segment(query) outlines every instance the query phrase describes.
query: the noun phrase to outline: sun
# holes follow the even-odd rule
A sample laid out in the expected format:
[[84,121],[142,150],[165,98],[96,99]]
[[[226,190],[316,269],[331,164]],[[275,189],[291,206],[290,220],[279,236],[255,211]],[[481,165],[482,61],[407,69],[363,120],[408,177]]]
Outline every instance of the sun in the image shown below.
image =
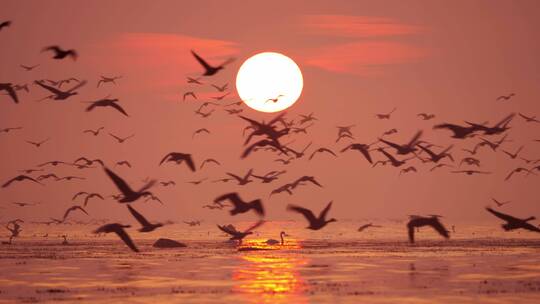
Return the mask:
[[267,112],[278,112],[290,107],[297,101],[301,94],[303,87],[303,78],[299,67],[293,60],[283,54],[272,52],[264,52],[255,55],[249,58],[243,63],[238,72],[236,80],[236,87],[240,98],[250,107],[258,111]]

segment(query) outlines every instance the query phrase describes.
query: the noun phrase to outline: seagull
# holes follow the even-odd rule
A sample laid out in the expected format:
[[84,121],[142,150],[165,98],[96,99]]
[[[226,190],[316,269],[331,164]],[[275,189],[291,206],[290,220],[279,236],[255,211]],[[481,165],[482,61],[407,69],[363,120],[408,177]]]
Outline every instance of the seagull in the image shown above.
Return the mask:
[[27,141],[26,142],[28,143],[35,146],[37,148],[38,148],[43,144],[49,141],[51,139],[49,138],[46,139],[39,142]]
[[216,67],[210,65],[202,58],[192,50],[191,51],[192,54],[200,64],[204,67],[205,71],[202,75],[203,76],[211,76],[215,74],[220,70],[224,68],[225,66],[226,65],[234,61],[236,59],[232,58],[227,60],[220,65]]
[[12,22],[10,21],[4,21],[0,23],[0,31],[4,28],[6,28],[10,26],[11,26]]
[[481,174],[491,174],[491,172],[487,172],[474,170],[462,170],[458,171],[451,171],[451,173],[463,173],[468,175]]
[[274,98],[270,98],[265,101],[265,104],[270,101],[270,102],[277,103],[281,97],[284,97],[284,95],[280,94],[278,96]]
[[92,103],[86,108],[86,112],[90,112],[91,111],[97,107],[110,107],[116,110],[126,116],[129,117],[129,116],[125,110],[118,104],[119,99],[115,98],[115,99],[104,98],[99,100],[89,102]]
[[129,236],[125,231],[124,228],[129,228],[132,226],[128,225],[122,225],[117,223],[113,223],[111,224],[107,224],[103,226],[100,227],[94,231],[95,234],[102,233],[109,233],[113,232],[117,234],[131,250],[135,252],[139,252],[139,251]]
[[193,184],[194,185],[198,185],[207,180],[209,178],[203,178],[199,180],[188,181],[187,183]]
[[415,147],[422,134],[422,131],[418,131],[408,143],[401,145],[379,138],[379,141],[382,142],[395,149],[396,149],[398,155],[405,155],[411,153],[412,153],[417,150],[416,149]]
[[116,162],[115,166],[119,166],[124,165],[130,168],[132,167],[129,161],[123,160],[124,161],[120,161]]
[[318,217],[315,217],[312,211],[308,209],[298,206],[291,204],[287,205],[287,210],[299,213],[303,215],[309,223],[308,229],[314,230],[318,230],[324,227],[329,223],[338,221],[333,218],[326,220],[326,217],[332,205],[332,201],[330,201],[326,207],[322,210]]
[[101,79],[98,81],[97,85],[98,89],[100,85],[103,84],[108,83],[112,83],[116,85],[115,79],[116,80],[122,78],[122,76],[108,77],[104,76],[100,76]]
[[193,132],[195,133],[192,134],[192,138],[194,138],[195,135],[205,132],[204,133],[210,134],[210,131],[209,130],[205,128],[200,128],[202,129],[199,129]]
[[462,159],[460,163],[460,167],[463,163],[466,163],[468,165],[473,165],[479,167],[480,167],[480,160],[472,157],[466,157]]
[[519,229],[523,229],[535,232],[540,232],[540,228],[537,227],[527,222],[537,219],[533,216],[525,219],[520,219],[500,212],[486,206],[486,210],[497,217],[507,222],[501,225],[505,231],[509,231]]
[[8,128],[0,129],[0,133],[4,132],[6,133],[10,133],[8,132],[15,130],[19,130],[23,128],[21,127],[6,127]]
[[242,186],[247,184],[253,181],[253,180],[248,179],[252,176],[253,170],[254,169],[250,169],[244,176],[245,177],[241,177],[237,175],[227,172],[226,174],[235,179],[235,180],[239,183],[237,184]]
[[183,95],[183,101],[185,101],[188,96],[192,96],[195,99],[197,99],[197,97],[193,91],[188,91],[190,92],[185,92]]
[[447,148],[441,152],[437,154],[433,152],[426,147],[424,147],[421,145],[417,144],[417,146],[427,153],[429,155],[432,162],[437,163],[442,159],[446,157],[450,158],[453,162],[453,157],[447,152],[450,151],[453,147],[453,145],[451,145]]
[[214,84],[210,85],[220,92],[225,92],[223,91],[227,90],[228,86],[228,83],[223,84],[225,85],[219,86]]
[[156,196],[152,194],[151,195],[147,195],[147,197],[145,201],[146,202],[150,201],[150,200],[159,202],[159,203],[163,205],[163,202]]
[[235,115],[243,112],[243,109],[223,109],[230,115]]
[[34,172],[41,172],[45,170],[42,169],[27,169],[23,170],[19,170],[19,172],[22,172],[26,174],[30,174]]
[[393,128],[391,129],[390,129],[384,132],[381,137],[397,133],[398,131],[397,129]]
[[424,120],[430,120],[436,117],[435,116],[434,114],[420,113],[418,114],[417,115],[417,116],[422,118]]
[[410,166],[406,168],[400,170],[399,175],[410,172],[417,172],[417,170],[414,166]]
[[12,84],[13,83],[0,83],[0,91],[6,91],[11,98],[15,103],[19,103],[19,100],[15,90]]
[[389,119],[391,118],[391,114],[398,108],[393,108],[391,111],[385,114],[377,114],[375,115],[377,118],[382,120],[383,119]]
[[65,221],[70,213],[76,211],[76,210],[80,210],[81,211],[87,215],[89,215],[85,209],[80,206],[76,205],[67,209],[64,214],[61,222],[65,222]]
[[504,150],[502,150],[503,152],[504,153],[508,155],[511,159],[516,159],[517,157],[524,147],[525,146],[521,146],[515,153],[511,153]]
[[302,119],[299,121],[299,125],[302,125],[308,122],[318,120],[315,116],[314,118],[314,113],[311,113],[308,115],[299,114],[299,115]]
[[285,147],[285,149],[289,152],[291,152],[296,155],[295,156],[297,159],[302,157],[304,156],[306,151],[312,144],[312,142],[310,142],[302,151],[298,152],[288,147]]
[[130,203],[135,201],[139,199],[140,197],[145,196],[152,195],[151,191],[146,191],[154,185],[156,181],[154,180],[149,181],[147,184],[137,191],[132,190],[126,182],[120,177],[112,171],[106,167],[103,167],[106,173],[111,179],[119,190],[121,191],[123,196],[118,202],[123,203]]
[[213,163],[217,165],[221,165],[220,162],[212,158],[207,158],[209,159],[205,159],[202,163],[201,162],[200,169],[202,169],[206,163]]
[[205,107],[211,105],[219,106],[218,105],[220,104],[213,102],[211,102],[207,101],[207,102],[202,103],[198,109],[196,110],[199,112]]
[[342,153],[348,150],[356,150],[360,152],[366,159],[370,164],[372,163],[372,159],[370,154],[369,153],[369,147],[374,143],[367,145],[368,144],[357,143],[353,143],[341,150],[341,154]]
[[511,93],[508,95],[502,95],[496,98],[497,102],[498,101],[502,100],[507,101],[512,98],[512,97],[516,95],[515,93]]
[[228,92],[224,94],[219,96],[214,96],[210,98],[217,100],[221,100],[225,98],[227,96],[231,94],[232,93]]
[[378,228],[382,227],[382,226],[371,224],[373,223],[367,223],[369,224],[365,224],[359,227],[357,231],[360,232],[364,231],[366,229],[371,227],[374,228]]
[[78,162],[84,162],[84,166],[90,166],[96,163],[101,164],[99,165],[103,166],[105,165],[103,161],[100,159],[89,159],[85,157],[80,157],[74,161],[73,165],[75,165],[79,166]]
[[253,233],[252,231],[260,226],[266,222],[262,220],[261,220],[256,223],[244,231],[239,231],[232,225],[222,225],[224,226],[217,225],[218,228],[222,231],[230,235],[231,236],[230,240],[238,240],[238,244],[241,245],[243,239],[247,236]]
[[465,127],[454,124],[447,123],[443,123],[434,126],[433,129],[447,129],[453,132],[454,133],[451,137],[458,139],[464,139],[468,137],[472,137],[474,132],[478,131],[480,129],[474,126],[466,127]]
[[186,77],[187,79],[187,83],[191,83],[201,85],[204,84],[199,81],[200,80],[200,76],[199,78]]
[[76,179],[80,180],[84,180],[87,179],[83,177],[71,176],[63,176],[65,177],[57,178],[56,181],[66,180],[69,181]]
[[161,181],[160,183],[163,187],[167,187],[168,186],[173,185],[173,186],[177,184],[175,182],[171,180],[172,181]]
[[314,125],[313,123],[303,127],[293,127],[291,128],[291,132],[295,134],[302,133],[307,134],[307,129],[313,126]]
[[69,56],[72,57],[73,60],[77,60],[78,54],[74,49],[66,50],[64,50],[58,46],[50,46],[42,49],[41,53],[48,51],[53,51],[54,53],[53,59],[61,60]]
[[260,176],[252,174],[253,177],[262,180],[262,183],[270,183],[278,179],[279,176],[285,173],[286,173],[286,171],[282,171],[276,172],[278,171],[272,171],[263,176]]
[[497,200],[494,198],[492,198],[492,201],[499,207],[501,207],[509,203],[511,203],[511,201],[509,201],[501,202]]
[[540,121],[536,119],[536,116],[525,116],[525,115],[521,113],[517,113],[527,122],[533,122],[540,123]]
[[288,165],[291,161],[295,159],[294,157],[291,157],[287,159],[277,159],[273,161],[276,162],[280,162],[284,165]]
[[111,133],[107,133],[112,137],[115,138],[118,142],[119,143],[123,143],[127,140],[133,137],[134,137],[135,134],[133,134],[129,136],[122,138],[115,135]]
[[19,175],[9,180],[2,185],[2,188],[5,188],[11,185],[11,183],[16,182],[21,182],[25,180],[31,181],[35,183],[39,184],[43,186],[43,184],[36,180],[28,176],[24,175]]
[[43,84],[43,83],[36,80],[34,83],[51,92],[53,95],[48,96],[43,99],[64,100],[65,100],[70,97],[78,94],[78,92],[74,92],[83,86],[88,82],[84,81],[83,81],[79,83],[68,91],[62,91],[56,88]]
[[487,127],[483,124],[479,124],[467,122],[465,122],[478,130],[483,131],[485,135],[493,135],[502,133],[506,131],[511,128],[507,126],[512,120],[515,115],[515,113],[511,113],[496,124],[492,127]]
[[330,154],[334,156],[334,157],[338,157],[337,156],[334,152],[327,148],[322,147],[314,151],[310,156],[309,159],[310,161],[317,153],[321,153],[325,152]]
[[533,172],[533,171],[526,168],[520,167],[513,169],[507,176],[505,179],[505,181],[508,181],[513,175],[515,173],[527,172],[527,176],[531,174],[537,175]]
[[310,182],[321,188],[323,187],[315,178],[314,176],[302,176],[292,183],[292,189],[294,189],[299,186],[301,185],[305,185],[302,183],[306,182]]
[[269,197],[275,194],[278,194],[284,192],[289,193],[287,194],[292,195],[293,194],[292,189],[293,189],[293,185],[292,183],[288,183],[273,190],[271,192],[269,195]]
[[161,223],[152,224],[143,216],[133,208],[129,205],[127,205],[127,207],[130,212],[134,217],[141,225],[142,227],[137,231],[142,232],[150,232],[158,228],[163,226],[163,224]]
[[190,169],[194,172],[196,171],[195,165],[193,160],[191,154],[187,154],[178,152],[171,152],[164,157],[159,164],[160,165],[164,163],[165,162],[174,162],[178,165],[185,161],[185,162]]
[[90,133],[95,136],[99,135],[100,131],[104,129],[104,127],[99,127],[98,129],[94,130],[88,129],[83,131],[83,133]]
[[480,146],[488,146],[495,152],[499,146],[505,142],[509,142],[512,140],[506,140],[508,134],[505,134],[500,140],[493,142],[490,141],[481,137],[480,138],[481,142],[476,145]]
[[449,232],[442,224],[439,220],[439,216],[433,215],[428,217],[418,216],[410,216],[410,220],[407,224],[409,240],[412,243],[416,242],[414,238],[415,228],[417,228],[426,226],[430,226],[438,232],[442,236],[448,239],[450,237]]
[[86,195],[85,199],[84,200],[84,205],[82,206],[86,207],[90,199],[95,197],[96,198],[100,198],[98,199],[104,200],[103,196],[98,193],[91,193],[83,192],[79,192],[71,199],[74,200],[80,195]]
[[219,203],[223,201],[229,201],[233,204],[234,208],[230,210],[230,215],[234,216],[234,215],[248,212],[248,211],[252,210],[260,216],[264,216],[265,212],[261,200],[257,199],[249,202],[245,202],[240,198],[238,193],[234,192],[230,192],[232,193],[227,193],[216,198],[213,202]]
[[38,64],[31,66],[21,65],[23,64],[19,65],[22,68],[27,71],[31,71],[41,65],[39,64]]

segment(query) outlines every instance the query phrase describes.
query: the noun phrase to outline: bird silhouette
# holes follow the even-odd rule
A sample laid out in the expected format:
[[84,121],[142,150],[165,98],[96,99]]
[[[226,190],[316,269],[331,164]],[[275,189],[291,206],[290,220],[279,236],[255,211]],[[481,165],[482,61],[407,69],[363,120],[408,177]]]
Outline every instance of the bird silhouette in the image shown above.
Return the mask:
[[356,230],[359,232],[361,232],[368,228],[379,228],[383,226],[375,225],[372,223],[367,223],[369,224],[365,224],[361,226]]
[[372,163],[372,159],[370,154],[369,151],[370,146],[375,143],[369,144],[355,143],[349,145],[340,151],[342,153],[348,150],[356,150],[360,152],[366,159],[371,165]]
[[466,163],[468,165],[473,165],[479,167],[480,167],[480,160],[472,157],[466,157],[462,159],[460,163],[460,167],[463,163]]
[[185,101],[188,96],[190,96],[194,98],[194,99],[198,99],[197,98],[196,94],[192,91],[187,91],[189,92],[185,92],[183,95],[183,101]]
[[110,178],[116,186],[122,193],[122,197],[117,201],[121,203],[129,203],[133,202],[137,200],[143,196],[149,196],[154,195],[150,191],[146,191],[154,185],[156,181],[154,180],[149,181],[147,184],[137,191],[132,190],[130,186],[120,177],[112,171],[106,167],[103,167],[106,173]]
[[5,28],[10,27],[12,23],[12,21],[2,21],[4,22],[0,22],[0,31],[4,29]]
[[457,171],[451,171],[451,173],[458,173],[456,174],[462,173],[467,175],[482,174],[491,174],[491,172],[482,171],[472,170],[461,170]]
[[511,99],[512,97],[516,95],[515,93],[511,93],[507,95],[502,95],[497,97],[496,100],[499,101],[507,101]]
[[300,122],[299,120],[299,125],[302,125],[306,123],[311,121],[315,121],[318,120],[314,115],[314,113],[311,113],[307,115],[299,114],[299,115],[301,118]]
[[44,185],[35,179],[26,175],[19,175],[5,182],[2,186],[2,188],[5,188],[9,186],[14,182],[21,182],[26,180],[39,184],[43,186]]
[[252,176],[253,170],[254,169],[250,169],[244,176],[245,177],[241,177],[235,174],[227,172],[226,174],[231,177],[235,179],[238,183],[238,185],[245,185],[253,181],[253,180],[248,179]]
[[277,103],[281,97],[283,97],[286,95],[280,94],[277,97],[273,98],[268,98],[264,103],[266,104],[268,102]]
[[111,83],[115,85],[116,85],[115,79],[116,80],[122,78],[122,76],[114,76],[112,77],[100,76],[101,79],[98,81],[97,86],[99,88],[101,84]]
[[35,146],[37,148],[41,147],[41,145],[49,141],[50,139],[51,138],[46,138],[48,139],[45,139],[41,141],[37,142],[31,141],[25,141],[28,143]]
[[264,139],[258,141],[247,147],[244,151],[241,156],[242,159],[247,157],[248,156],[253,152],[255,148],[268,146],[276,149],[287,155],[288,152],[291,151],[288,147],[287,150],[276,141],[272,139]]
[[75,91],[85,85],[88,82],[84,81],[83,81],[79,83],[72,88],[66,91],[62,91],[56,88],[46,85],[41,82],[37,81],[34,81],[34,83],[51,92],[54,95],[47,96],[43,99],[64,100],[68,99],[70,97],[78,94],[79,93]]
[[239,231],[232,225],[222,225],[224,226],[217,225],[218,228],[222,231],[231,236],[230,239],[232,241],[237,240],[239,245],[241,245],[243,239],[249,235],[253,234],[253,230],[254,230],[259,227],[263,224],[266,223],[262,220],[261,220],[256,223],[244,231]]
[[326,217],[332,205],[332,201],[330,201],[326,207],[322,210],[318,217],[316,217],[311,210],[298,206],[291,204],[287,205],[287,210],[299,213],[303,215],[309,223],[308,229],[315,230],[319,230],[326,226],[329,223],[337,221],[337,220],[333,218],[326,220]]
[[200,82],[200,77],[198,78],[186,77],[187,79],[187,83],[191,83],[199,85],[200,85],[204,84]]
[[334,156],[335,157],[337,157],[337,155],[331,150],[327,148],[323,147],[322,147],[313,151],[309,158],[309,160],[313,159],[313,158],[317,153],[321,153],[325,152],[330,154]]
[[540,121],[536,119],[536,116],[527,116],[521,113],[518,113],[518,115],[522,117],[526,122],[533,122],[540,123]]
[[441,152],[437,154],[433,152],[429,149],[428,148],[418,144],[417,146],[424,151],[429,155],[432,162],[437,163],[442,159],[446,157],[447,157],[453,161],[454,161],[453,157],[448,153],[453,147],[453,145],[451,145],[445,149]]
[[6,91],[7,93],[15,103],[19,103],[19,99],[13,86],[12,83],[0,83],[0,91]]
[[492,127],[488,127],[483,124],[478,124],[469,122],[465,122],[478,130],[483,132],[486,135],[491,135],[500,134],[506,131],[511,128],[508,125],[512,120],[515,115],[515,113],[511,113],[496,124]]
[[108,133],[110,136],[117,140],[117,142],[121,144],[122,143],[123,143],[127,140],[135,136],[135,134],[130,135],[126,137],[122,137],[124,138],[115,135],[111,133]]
[[195,172],[196,170],[195,164],[192,158],[191,154],[182,153],[178,152],[172,152],[168,154],[160,161],[159,165],[161,165],[165,162],[174,162],[178,165],[182,163],[183,162],[185,162],[190,169],[191,171]]
[[225,85],[220,86],[213,84],[210,85],[216,89],[216,90],[220,92],[224,92],[228,87],[228,83],[223,84]]
[[458,139],[463,139],[474,136],[474,133],[480,129],[478,127],[472,126],[466,127],[454,124],[447,123],[443,123],[434,126],[433,129],[447,129],[453,132],[453,133],[452,137]]
[[89,106],[87,107],[85,111],[89,112],[93,110],[97,107],[109,107],[114,109],[126,116],[129,117],[129,116],[125,110],[118,104],[119,99],[115,98],[116,99],[104,98],[99,100],[93,101],[91,101]]
[[132,207],[130,205],[126,205],[129,211],[133,216],[140,224],[142,227],[137,231],[142,232],[150,232],[158,228],[163,226],[163,224],[161,223],[156,223],[154,224],[149,222],[143,215],[138,212]]
[[227,96],[231,94],[232,93],[228,92],[224,94],[219,96],[214,96],[210,98],[217,100],[221,100],[225,98]]
[[117,161],[115,165],[116,166],[120,166],[124,165],[130,168],[132,167],[132,166],[129,161],[123,160],[121,161]]
[[[387,157],[388,161],[390,161],[391,165],[395,167],[399,167],[406,163],[406,162],[414,157],[402,160],[398,160],[394,157],[385,151],[381,148],[376,149],[381,153]],[[374,167],[377,163],[376,163],[372,166]]]
[[540,232],[540,228],[529,223],[528,222],[536,219],[534,216],[523,219],[517,218],[504,213],[500,212],[486,206],[486,210],[495,216],[507,222],[501,225],[505,231],[510,231],[518,229],[523,229],[535,232]]
[[205,164],[213,163],[219,166],[220,165],[222,164],[218,161],[212,158],[209,158],[204,160],[203,161],[200,166],[200,170],[201,169],[203,168]]
[[73,49],[65,50],[58,46],[49,46],[42,49],[42,52],[51,51],[54,53],[53,59],[61,60],[67,57],[71,57],[73,60],[77,60],[78,56],[78,53]]
[[83,131],[83,133],[89,133],[95,136],[99,135],[101,130],[105,129],[103,128],[105,127],[99,127],[98,129],[94,130],[88,129]]
[[0,133],[8,133],[14,130],[20,130],[24,128],[21,127],[9,127],[1,129],[0,128]]
[[209,64],[202,58],[192,50],[191,51],[192,55],[195,57],[198,62],[202,65],[205,70],[205,72],[201,75],[204,76],[210,76],[214,75],[221,70],[228,64],[234,61],[234,57],[227,60],[220,65],[215,67]]
[[31,71],[40,66],[40,64],[38,64],[31,66],[24,65],[20,64],[22,65],[18,65],[26,71]]
[[385,114],[375,114],[375,115],[377,118],[382,120],[383,119],[389,119],[391,118],[391,114],[393,114],[397,108],[393,108],[391,111]]
[[210,131],[208,129],[204,128],[200,128],[193,132],[192,137],[193,139],[195,135],[200,134],[204,132],[205,133],[210,134]]
[[62,218],[61,222],[65,222],[70,213],[75,211],[79,210],[87,215],[89,215],[86,210],[83,207],[76,205],[69,207],[65,212]]
[[418,131],[408,143],[400,145],[386,140],[379,137],[379,141],[384,143],[393,148],[397,150],[397,154],[404,155],[411,153],[412,153],[417,150],[416,149],[415,147],[420,138],[422,134],[422,131]]
[[496,207],[501,207],[511,202],[512,201],[509,201],[501,202],[494,198],[492,198],[492,201],[498,206]]
[[431,172],[437,169],[437,168],[448,167],[454,167],[452,166],[447,164],[441,163],[436,164],[434,167],[433,166],[430,170],[430,172]]
[[415,243],[415,228],[418,228],[426,226],[430,226],[443,237],[449,239],[449,232],[443,225],[439,220],[439,216],[434,215],[429,217],[417,216],[411,216],[409,222],[407,223],[408,233],[410,243]]
[[383,133],[381,136],[381,137],[394,134],[398,132],[399,131],[395,128],[391,128],[393,129],[390,129],[384,132]]
[[507,181],[516,173],[527,172],[527,176],[531,174],[537,175],[533,172],[533,171],[523,167],[519,167],[514,169],[506,176],[505,181]]
[[94,231],[95,234],[104,233],[116,233],[120,238],[131,250],[135,252],[139,252],[138,248],[136,246],[127,233],[126,234],[125,228],[129,228],[132,226],[128,225],[124,225],[116,223],[110,223],[112,224],[107,224],[100,227]]
[[262,203],[261,199],[258,199],[248,202],[243,201],[240,197],[238,193],[234,192],[230,192],[232,193],[227,193],[216,198],[213,202],[218,202],[229,201],[232,203],[234,208],[230,210],[230,214],[233,216],[237,214],[245,213],[252,210],[260,216],[264,216],[265,212]]
[[505,151],[507,150],[502,150],[502,152],[509,156],[512,159],[516,159],[521,151],[523,150],[524,146],[520,146],[522,147],[518,148],[516,152],[512,153]]
[[253,174],[250,176],[254,176],[253,177],[261,180],[263,184],[264,183],[270,183],[279,178],[279,176],[287,172],[285,171],[272,171],[262,176]]
[[435,116],[434,114],[420,113],[418,114],[417,115],[417,116],[424,120],[430,120],[436,117]]
[[416,168],[414,166],[410,166],[406,168],[400,170],[399,175],[400,175],[410,172],[418,172]]

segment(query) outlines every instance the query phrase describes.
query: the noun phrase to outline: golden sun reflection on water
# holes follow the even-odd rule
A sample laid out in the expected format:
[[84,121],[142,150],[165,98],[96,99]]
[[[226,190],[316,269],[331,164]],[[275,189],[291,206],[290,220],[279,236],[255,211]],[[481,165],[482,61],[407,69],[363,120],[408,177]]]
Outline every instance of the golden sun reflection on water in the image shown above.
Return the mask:
[[271,246],[264,243],[264,240],[250,240],[240,247],[254,250],[252,251],[244,251],[239,257],[242,261],[238,268],[233,274],[233,278],[237,283],[234,288],[235,292],[246,295],[248,301],[254,303],[308,303],[308,298],[304,295],[305,285],[299,273],[299,267],[308,263],[307,259],[288,252],[287,255],[280,255],[279,250],[300,249],[299,243],[293,240],[288,240],[284,246],[278,245]]

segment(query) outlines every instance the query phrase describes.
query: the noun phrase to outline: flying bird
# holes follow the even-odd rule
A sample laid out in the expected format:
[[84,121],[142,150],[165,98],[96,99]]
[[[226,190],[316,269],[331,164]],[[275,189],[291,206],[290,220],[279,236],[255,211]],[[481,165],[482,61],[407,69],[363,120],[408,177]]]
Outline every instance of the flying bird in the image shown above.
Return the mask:
[[200,80],[200,76],[199,78],[186,77],[187,79],[187,83],[191,83],[201,85],[204,84],[199,81]]
[[480,171],[474,170],[462,170],[458,171],[451,171],[451,173],[462,173],[467,175],[482,174],[491,174],[491,172]]
[[199,128],[201,129],[197,129],[192,135],[192,138],[194,138],[194,136],[200,134],[204,132],[205,133],[210,134],[210,131],[208,129],[204,128]]
[[136,246],[124,229],[126,228],[130,228],[132,226],[128,225],[122,225],[117,223],[113,223],[111,224],[107,224],[103,226],[100,227],[94,231],[95,234],[104,233],[109,233],[113,232],[117,234],[122,240],[131,250],[135,252],[139,252],[138,248]]
[[299,213],[303,215],[309,223],[307,229],[316,230],[322,229],[324,227],[329,223],[337,221],[337,220],[333,218],[326,220],[326,217],[332,205],[332,201],[330,201],[326,207],[322,210],[318,217],[316,217],[311,210],[298,206],[291,204],[287,205],[287,210]]
[[417,172],[417,170],[414,166],[410,166],[406,168],[400,170],[399,175],[410,172]]
[[251,169],[243,176],[245,177],[241,177],[235,174],[227,172],[226,174],[231,177],[235,179],[238,183],[238,185],[245,185],[253,181],[249,179],[252,175],[253,171],[253,169]]
[[41,141],[37,142],[31,141],[25,141],[28,143],[35,146],[37,148],[41,147],[41,145],[49,141],[50,139],[51,138],[46,138],[48,139],[45,139]]
[[75,206],[69,207],[65,212],[61,221],[64,222],[65,222],[70,213],[75,211],[79,210],[87,215],[89,215],[85,209],[80,206],[76,205]]
[[523,229],[535,232],[540,232],[540,228],[527,222],[537,219],[533,216],[523,219],[517,218],[504,213],[500,212],[486,206],[486,210],[495,216],[505,221],[506,223],[501,225],[505,231],[509,231],[519,229]]
[[494,198],[492,198],[492,201],[499,207],[501,207],[509,203],[511,203],[511,201],[509,201],[501,202]]
[[185,101],[188,96],[190,96],[194,98],[194,99],[198,99],[197,98],[196,94],[192,91],[188,91],[190,92],[185,92],[183,95],[183,101]]
[[531,174],[537,175],[533,172],[533,171],[523,167],[519,167],[514,169],[506,176],[505,181],[507,181],[516,173],[527,172],[527,176]]
[[419,144],[417,144],[417,146],[429,155],[432,162],[437,163],[442,159],[446,157],[450,158],[453,162],[454,160],[452,156],[452,155],[448,153],[453,147],[453,145],[451,145],[439,153],[435,153],[426,147],[423,146]]
[[213,163],[217,165],[221,165],[222,164],[218,161],[212,158],[207,158],[209,159],[205,159],[202,163],[201,162],[200,169],[202,169],[206,163]]
[[414,236],[415,232],[415,228],[427,226],[431,227],[442,236],[447,239],[450,237],[449,232],[443,225],[440,221],[439,216],[433,215],[428,217],[418,216],[411,216],[409,221],[407,224],[409,240],[412,244],[416,241]]
[[13,21],[4,21],[0,23],[0,32],[3,29],[8,27],[11,26],[12,22]]
[[125,142],[127,140],[135,136],[135,134],[133,134],[129,136],[123,138],[115,135],[111,133],[107,133],[112,137],[115,138],[120,144]]
[[65,58],[69,56],[70,57],[74,60],[77,60],[78,56],[78,53],[73,49],[65,50],[58,46],[49,46],[42,49],[41,53],[48,51],[53,51],[54,55],[52,58],[55,59],[60,60]]
[[502,100],[507,101],[516,95],[515,93],[511,93],[507,95],[502,95],[497,97],[496,99],[497,101],[501,101]]
[[232,58],[231,58],[227,60],[220,65],[215,67],[209,64],[202,58],[192,50],[191,51],[192,54],[200,64],[204,67],[205,71],[202,75],[203,76],[211,76],[215,74],[221,70],[228,64],[234,61],[236,59]]
[[116,84],[115,80],[122,78],[122,76],[116,76],[112,77],[100,76],[101,79],[98,81],[97,86],[99,88],[101,84],[109,83],[113,83],[115,86]]
[[9,186],[14,182],[21,182],[26,180],[31,181],[35,183],[39,184],[43,186],[44,185],[35,179],[26,175],[19,175],[9,180],[2,185],[2,188],[5,188]]
[[104,129],[104,127],[99,127],[99,128],[95,130],[89,129],[83,131],[83,133],[90,133],[95,136],[99,135],[100,131]]
[[218,228],[222,231],[230,235],[230,241],[237,240],[239,245],[241,245],[243,239],[247,236],[253,233],[252,231],[260,226],[266,222],[262,220],[261,220],[256,223],[244,231],[239,231],[232,225],[222,225],[224,226],[217,225]]
[[230,201],[233,205],[234,208],[230,210],[230,215],[234,216],[234,215],[248,212],[248,211],[252,210],[260,216],[264,216],[265,212],[262,203],[261,199],[256,199],[252,201],[248,202],[243,201],[239,196],[239,194],[235,192],[230,192],[232,193],[227,193],[216,198],[213,202],[219,203],[225,201]]
[[396,149],[398,155],[405,155],[411,153],[412,153],[417,150],[415,147],[417,144],[419,140],[422,135],[422,131],[418,131],[409,142],[401,145],[379,138],[379,141],[382,142],[395,149]]
[[369,224],[365,224],[361,226],[356,230],[359,232],[361,232],[368,228],[379,228],[383,226],[375,225],[372,223],[367,223]]
[[391,118],[391,114],[393,114],[393,112],[398,108],[393,108],[391,111],[385,114],[375,114],[375,115],[377,118],[382,120],[383,119],[389,119]]
[[519,147],[515,153],[511,153],[504,150],[502,150],[502,152],[509,156],[512,159],[516,159],[521,151],[523,150],[524,146]]
[[0,133],[10,133],[8,132],[15,130],[19,130],[23,128],[21,127],[6,127],[8,128],[0,129]]
[[220,92],[225,92],[223,91],[227,90],[228,86],[228,83],[223,84],[225,85],[219,86],[214,84],[210,85]]
[[150,232],[158,228],[163,226],[163,224],[161,223],[156,223],[154,224],[149,222],[143,215],[138,212],[132,207],[130,205],[126,205],[129,211],[133,216],[141,225],[142,227],[137,231],[142,232]]
[[540,123],[540,121],[536,119],[536,116],[527,116],[521,113],[518,113],[520,117],[521,116],[526,122],[533,122]]
[[34,83],[51,92],[54,95],[47,96],[41,100],[47,99],[60,100],[65,100],[70,97],[78,94],[79,93],[75,91],[85,85],[88,82],[84,81],[83,81],[79,83],[72,88],[66,91],[62,91],[56,88],[43,84],[43,83],[36,80]]
[[353,143],[341,150],[341,154],[342,153],[348,150],[356,150],[360,152],[366,159],[370,164],[372,163],[372,159],[369,151],[370,146],[374,143],[367,145],[368,144],[357,143]]
[[178,165],[182,163],[184,161],[187,165],[191,170],[191,171],[195,172],[196,170],[195,164],[192,158],[191,154],[182,153],[178,152],[172,152],[168,154],[160,161],[159,165],[163,164],[165,162],[174,162]]
[[116,99],[104,98],[99,100],[88,102],[91,104],[86,108],[85,112],[89,112],[96,108],[97,107],[109,107],[114,109],[126,116],[129,117],[129,116],[125,110],[118,104],[119,99],[115,98]]
[[435,116],[434,114],[420,113],[418,114],[417,115],[417,116],[424,120],[430,120],[436,117]]
[[0,91],[6,91],[11,98],[15,103],[19,103],[19,100],[15,90],[12,84],[10,83],[0,83]]
[[123,197],[121,197],[117,202],[124,203],[129,203],[133,202],[137,200],[143,196],[149,196],[154,195],[150,191],[146,191],[154,185],[156,181],[154,180],[149,181],[147,184],[137,191],[132,190],[130,186],[120,177],[112,171],[106,167],[103,167],[106,173],[110,178],[116,186],[122,193]]
[[27,71],[31,71],[39,66],[40,66],[40,64],[32,65],[34,66],[30,66],[22,65],[21,63],[20,67]]

